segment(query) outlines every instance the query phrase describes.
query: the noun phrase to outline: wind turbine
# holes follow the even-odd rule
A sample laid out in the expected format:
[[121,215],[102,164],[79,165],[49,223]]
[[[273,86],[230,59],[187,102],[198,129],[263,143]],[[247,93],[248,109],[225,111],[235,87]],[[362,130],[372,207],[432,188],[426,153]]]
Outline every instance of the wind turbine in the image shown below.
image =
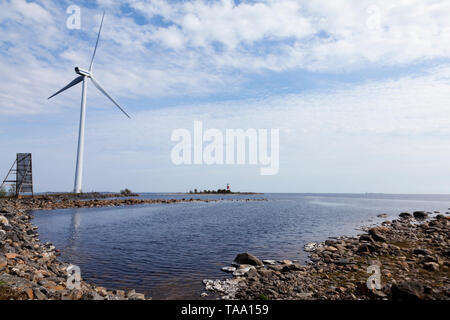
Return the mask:
[[87,84],[87,80],[90,79],[96,88],[115,104],[129,119],[130,117],[99,83],[93,76],[93,64],[97,49],[103,24],[105,13],[103,13],[95,47],[88,71],[75,66],[75,71],[79,76],[76,78],[66,86],[48,98],[49,99],[74,86],[83,81],[82,91],[81,106],[79,130],[78,144],[76,170],[74,188],[74,193],[81,193],[84,149],[84,136],[85,122],[86,106]]

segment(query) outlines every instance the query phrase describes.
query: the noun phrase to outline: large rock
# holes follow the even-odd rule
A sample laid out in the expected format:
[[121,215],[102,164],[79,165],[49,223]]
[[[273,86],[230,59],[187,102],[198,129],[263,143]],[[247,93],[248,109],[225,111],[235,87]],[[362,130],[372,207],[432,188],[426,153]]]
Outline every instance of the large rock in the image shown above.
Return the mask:
[[235,263],[240,264],[247,264],[255,266],[263,266],[263,262],[253,255],[249,253],[239,253],[234,260]]
[[378,228],[371,228],[373,229],[369,229],[369,234],[372,238],[374,240],[380,242],[386,242],[386,238],[385,237],[380,231]]
[[423,288],[422,284],[412,281],[408,281],[410,282],[403,282],[399,284],[394,284],[391,289],[392,297],[393,300],[421,300],[423,296]]
[[400,217],[405,219],[412,218],[412,215],[409,213],[407,212],[403,212],[399,214]]
[[415,219],[419,220],[423,220],[427,218],[428,216],[428,214],[423,211],[417,211],[413,212],[413,215]]

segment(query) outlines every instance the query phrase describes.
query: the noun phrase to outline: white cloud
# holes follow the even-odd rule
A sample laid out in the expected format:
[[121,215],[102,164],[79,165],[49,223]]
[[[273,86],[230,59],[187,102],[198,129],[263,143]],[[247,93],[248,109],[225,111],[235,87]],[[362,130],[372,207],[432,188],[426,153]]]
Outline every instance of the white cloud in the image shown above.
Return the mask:
[[[239,92],[249,76],[268,69],[277,72],[310,70],[336,73],[363,72],[366,68],[406,66],[437,59],[449,59],[450,53],[450,4],[445,1],[400,1],[344,0],[324,1],[282,0],[244,1],[237,4],[232,1],[209,1],[197,0],[174,2],[162,0],[128,0],[128,5],[145,18],[138,23],[135,16],[122,11],[123,1],[103,0],[97,3],[108,9],[95,67],[98,79],[118,97],[132,97],[137,100],[149,98],[176,96],[194,96],[225,92]],[[65,28],[66,8],[57,3],[47,1],[29,2],[22,0],[11,0],[0,3],[0,44],[2,51],[0,62],[3,76],[0,80],[1,114],[19,114],[61,110],[71,104],[63,99],[79,99],[68,95],[56,101],[46,102],[44,98],[71,80],[74,65],[87,67],[91,56],[100,17],[98,9],[82,8],[82,29],[71,31]]]
[[[450,127],[448,104],[450,97],[450,70],[448,66],[428,70],[426,74],[403,77],[397,80],[387,80],[354,85],[327,91],[316,91],[300,94],[182,106],[165,109],[135,112],[130,121],[111,108],[97,112],[89,111],[86,129],[85,190],[118,190],[126,186],[136,190],[155,191],[184,191],[194,187],[215,187],[225,179],[241,190],[307,192],[443,192],[450,188],[450,181],[444,178],[450,173],[448,166]],[[170,151],[174,143],[169,140],[173,129],[184,128],[193,131],[193,120],[203,120],[204,129],[215,128],[219,129],[280,128],[280,173],[273,177],[260,177],[258,166],[174,166],[170,160]],[[70,125],[61,125],[43,134],[43,129],[35,130],[32,137],[23,138],[12,129],[9,140],[0,140],[0,148],[7,154],[14,154],[17,145],[31,152],[36,160],[36,182],[41,190],[70,190],[72,184],[76,146],[78,109],[70,112]],[[47,176],[45,172],[52,172],[57,160],[57,176]],[[7,159],[1,158],[0,167],[7,167]]]

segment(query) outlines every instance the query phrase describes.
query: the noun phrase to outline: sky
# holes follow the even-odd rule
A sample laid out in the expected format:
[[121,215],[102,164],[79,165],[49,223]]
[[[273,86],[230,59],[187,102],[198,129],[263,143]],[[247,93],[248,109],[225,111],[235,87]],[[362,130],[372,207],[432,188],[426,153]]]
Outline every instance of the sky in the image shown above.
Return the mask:
[[[49,100],[47,98],[75,78],[74,66],[88,68],[95,43],[102,12],[106,14],[94,66],[95,77],[133,118],[128,119],[89,82],[88,86],[83,191],[118,191],[126,187],[139,192],[182,192],[194,189],[219,189],[229,183],[233,191],[277,192],[402,193],[450,193],[450,2],[443,0],[403,0],[393,1],[371,0],[302,0],[222,1],[190,0],[180,1],[148,0],[46,1],[0,0],[0,167],[0,179],[6,175],[18,152],[31,152],[33,156],[33,178],[36,192],[73,190],[80,109],[81,85],[76,86]],[[171,159],[171,151],[177,143],[170,139],[174,130],[185,129],[193,133],[195,121],[202,121],[204,129],[212,128],[224,133],[228,129],[279,129],[279,169],[276,175],[260,175],[260,165],[249,164],[175,165]],[[66,10],[73,4],[80,8],[80,29],[68,28],[67,21],[73,13]]]

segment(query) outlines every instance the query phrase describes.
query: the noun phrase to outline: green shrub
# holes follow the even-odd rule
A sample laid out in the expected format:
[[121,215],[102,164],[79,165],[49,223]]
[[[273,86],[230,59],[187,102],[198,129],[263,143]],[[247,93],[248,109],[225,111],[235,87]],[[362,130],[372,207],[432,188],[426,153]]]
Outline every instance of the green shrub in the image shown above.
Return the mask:
[[7,192],[4,186],[1,186],[0,191],[0,197],[5,197],[7,194]]
[[121,194],[125,196],[127,196],[132,195],[132,191],[130,189],[126,188],[125,189],[120,191]]
[[258,295],[257,299],[262,300],[270,300],[269,297],[261,293],[261,294]]

